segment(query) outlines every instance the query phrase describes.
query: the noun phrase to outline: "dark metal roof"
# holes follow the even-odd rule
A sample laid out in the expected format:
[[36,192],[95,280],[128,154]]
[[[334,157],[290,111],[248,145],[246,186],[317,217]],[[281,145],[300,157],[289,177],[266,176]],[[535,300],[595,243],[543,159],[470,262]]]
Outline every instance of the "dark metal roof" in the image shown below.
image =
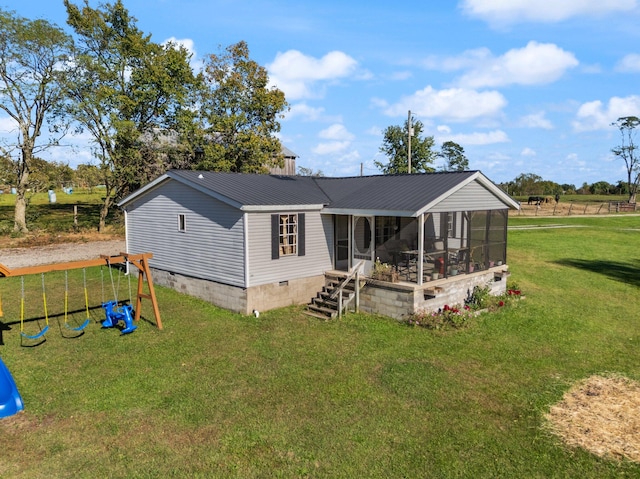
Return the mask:
[[338,209],[381,210],[410,211],[414,213],[477,173],[476,171],[465,171],[463,172],[448,172],[357,177],[343,178],[316,178],[318,185],[331,200],[329,207]]
[[170,170],[167,176],[186,181],[224,197],[234,203],[253,206],[260,205],[268,206],[301,205],[327,205],[331,200],[316,186],[311,177],[231,173],[184,170]]
[[415,212],[442,196],[478,173],[474,171],[428,173],[420,174],[386,175],[338,178],[227,173],[185,170],[171,170],[167,176],[180,179],[228,199],[232,203],[241,206],[268,206],[321,205],[336,209],[367,210],[381,210]]

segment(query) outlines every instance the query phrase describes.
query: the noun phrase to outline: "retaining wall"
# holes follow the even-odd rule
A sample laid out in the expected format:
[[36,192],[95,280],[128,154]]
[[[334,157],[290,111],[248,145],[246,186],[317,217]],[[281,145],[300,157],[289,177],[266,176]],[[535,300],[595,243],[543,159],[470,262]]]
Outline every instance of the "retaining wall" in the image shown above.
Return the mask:
[[489,286],[491,295],[499,295],[506,292],[506,279],[509,271],[504,266],[480,272],[462,275],[441,280],[431,281],[421,286],[398,283],[390,283],[375,281],[371,281],[360,291],[360,311],[380,314],[400,320],[406,320],[411,314],[421,311],[436,311],[447,305],[463,305],[466,298],[470,296],[475,286],[484,287]]

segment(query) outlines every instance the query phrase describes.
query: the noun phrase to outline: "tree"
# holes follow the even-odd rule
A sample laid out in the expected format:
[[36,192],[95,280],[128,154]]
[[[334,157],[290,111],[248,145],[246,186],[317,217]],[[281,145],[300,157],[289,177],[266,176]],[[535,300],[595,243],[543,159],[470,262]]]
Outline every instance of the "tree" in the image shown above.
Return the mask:
[[324,177],[324,173],[320,170],[314,171],[313,168],[304,167],[302,166],[298,166],[298,175],[301,176],[307,176]]
[[621,136],[621,145],[612,149],[612,153],[616,156],[623,159],[626,167],[627,177],[627,185],[630,203],[635,203],[638,187],[640,183],[640,159],[634,151],[638,148],[635,144],[635,139],[636,129],[640,124],[640,119],[635,116],[619,117],[612,125],[619,129]]
[[88,164],[80,164],[76,169],[75,178],[79,186],[86,188],[89,188],[90,192],[95,187],[101,183],[102,176],[99,169],[96,165]]
[[589,187],[590,194],[603,195],[609,194],[609,192],[616,187],[612,185],[605,181],[601,181],[593,183]]
[[17,176],[17,167],[16,162],[12,160],[9,156],[4,155],[0,155],[0,185],[4,187],[5,186],[10,186],[16,184]]
[[447,162],[444,166],[444,171],[463,171],[468,170],[469,162],[464,153],[464,148],[460,145],[452,141],[447,141],[442,144],[441,149],[437,156],[442,158]]
[[54,166],[43,159],[36,157],[32,158],[32,163],[29,184],[31,190],[36,193],[48,190],[49,189],[53,189],[55,185],[55,181],[53,178],[55,177]]
[[[68,129],[59,109],[65,99],[64,81],[66,77],[65,65],[67,65],[72,46],[72,39],[55,25],[41,19],[32,21],[4,11],[0,10],[0,108],[16,125],[16,142],[0,145],[0,154],[13,158],[16,166],[16,198],[14,214],[14,230],[18,232],[27,232],[26,217],[27,201],[26,194],[29,183],[29,177],[35,155],[49,147],[55,145]],[[43,139],[42,135],[44,126],[48,122],[50,126],[51,137]]]
[[624,194],[628,194],[628,183],[622,180],[619,180],[614,187],[613,195],[614,194],[622,195]]
[[[408,172],[408,158],[409,154],[408,135],[408,128],[409,120],[407,119],[402,126],[390,126],[385,129],[383,137],[383,143],[379,150],[387,156],[389,163],[384,163],[377,161],[373,163],[385,174],[396,174]],[[430,172],[434,171],[434,167],[428,166],[433,164],[436,154],[432,149],[434,144],[433,136],[422,137],[423,125],[419,120],[412,119],[411,160],[411,172]]]
[[119,0],[112,4],[102,4],[102,10],[90,8],[86,0],[82,9],[65,0],[69,24],[77,35],[76,67],[69,91],[72,101],[71,111],[75,119],[91,134],[95,147],[94,152],[99,162],[106,193],[101,209],[98,229],[103,230],[108,212],[115,200],[144,184],[151,174],[146,168],[149,159],[142,153],[145,140],[155,139],[164,132],[171,131],[178,123],[183,111],[189,106],[189,91],[196,84],[189,63],[189,52],[174,44],[158,45],[136,27],[136,21]]
[[541,184],[543,180],[541,176],[531,173],[522,173],[515,178],[512,183],[512,187],[513,195],[532,195],[543,194],[543,188]]
[[280,141],[273,135],[281,130],[279,120],[288,106],[283,92],[275,87],[269,87],[267,70],[249,57],[249,50],[246,42],[241,41],[226,48],[224,52],[209,55],[204,71],[205,87],[201,90],[200,112],[204,133],[201,138],[202,148],[196,167],[202,169],[220,171],[265,173],[270,165],[281,166],[283,160]]
[[579,194],[583,195],[587,195],[591,194],[590,188],[588,183],[587,182],[583,182],[582,186],[578,189],[577,189],[576,193]]

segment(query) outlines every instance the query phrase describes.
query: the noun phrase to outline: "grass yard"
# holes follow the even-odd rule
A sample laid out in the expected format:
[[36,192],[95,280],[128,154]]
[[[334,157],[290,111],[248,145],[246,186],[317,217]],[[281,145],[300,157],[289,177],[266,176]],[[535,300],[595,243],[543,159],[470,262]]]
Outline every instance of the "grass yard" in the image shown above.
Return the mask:
[[[165,329],[161,332],[143,320],[137,331],[125,337],[92,323],[77,339],[63,339],[55,316],[45,343],[33,348],[20,347],[19,323],[4,331],[0,354],[13,374],[26,405],[23,413],[0,421],[0,478],[23,478],[292,477],[557,478],[601,478],[640,477],[640,463],[598,456],[565,444],[548,430],[544,416],[575,384],[594,374],[616,373],[640,381],[640,252],[640,218],[627,215],[610,218],[511,218],[508,256],[512,277],[527,297],[511,307],[477,317],[466,330],[434,331],[406,326],[388,318],[352,314],[339,321],[323,322],[304,316],[298,306],[264,313],[259,318],[238,316],[164,288],[156,288]],[[21,284],[14,278],[0,280],[5,322],[16,321]],[[47,292],[52,315],[60,311],[64,276],[47,276]],[[30,316],[42,314],[40,277],[27,280]],[[93,269],[88,280],[93,304],[101,302],[99,272]],[[82,280],[76,275],[70,279],[76,309],[82,309]],[[142,314],[153,319],[148,301]],[[39,326],[30,321],[31,333]]]
[[107,233],[97,234],[98,221],[100,209],[106,190],[97,188],[91,191],[84,189],[77,189],[71,194],[67,194],[60,190],[56,190],[56,203],[50,204],[47,192],[29,194],[26,217],[29,233],[24,235],[13,233],[14,219],[15,195],[5,193],[0,195],[0,247],[24,247],[68,241],[87,241],[120,236],[124,236],[123,215],[116,206],[111,209],[107,218]]

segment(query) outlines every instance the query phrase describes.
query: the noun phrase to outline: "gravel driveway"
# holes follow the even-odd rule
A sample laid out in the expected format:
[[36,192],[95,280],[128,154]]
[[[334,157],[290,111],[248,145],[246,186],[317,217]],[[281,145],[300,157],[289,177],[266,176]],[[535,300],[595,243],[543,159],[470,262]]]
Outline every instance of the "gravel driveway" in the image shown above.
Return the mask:
[[109,240],[107,241],[95,241],[84,243],[69,243],[55,244],[30,248],[16,248],[0,249],[0,264],[2,264],[10,269],[36,265],[81,260],[96,259],[103,255],[115,255],[125,251],[125,240]]

